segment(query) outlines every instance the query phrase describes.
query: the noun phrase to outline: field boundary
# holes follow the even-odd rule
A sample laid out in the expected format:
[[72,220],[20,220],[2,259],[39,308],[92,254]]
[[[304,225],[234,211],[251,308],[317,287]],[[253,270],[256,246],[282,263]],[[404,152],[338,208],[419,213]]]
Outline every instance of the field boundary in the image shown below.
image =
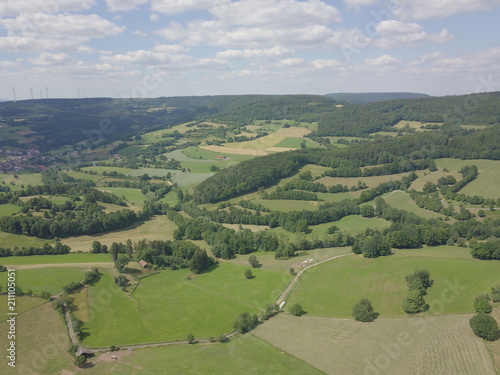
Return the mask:
[[313,264],[300,270],[289,283],[285,289],[280,295],[276,301],[275,303],[279,306],[286,298],[298,282],[300,276],[307,270],[314,267],[329,261],[343,257],[352,255],[356,255],[353,253],[349,253],[347,254],[337,255]]

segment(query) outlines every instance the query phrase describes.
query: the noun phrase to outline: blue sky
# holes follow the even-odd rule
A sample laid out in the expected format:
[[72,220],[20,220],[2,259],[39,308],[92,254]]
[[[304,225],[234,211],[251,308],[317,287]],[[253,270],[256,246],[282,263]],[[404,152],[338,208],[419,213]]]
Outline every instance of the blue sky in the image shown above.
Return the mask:
[[30,99],[32,89],[34,98],[49,97],[146,97],[190,95],[249,94],[324,94],[332,92],[376,92],[399,91],[423,92],[433,95],[450,95],[500,90],[500,0],[163,0],[1,0],[0,5],[0,98],[12,99],[14,86],[17,99]]

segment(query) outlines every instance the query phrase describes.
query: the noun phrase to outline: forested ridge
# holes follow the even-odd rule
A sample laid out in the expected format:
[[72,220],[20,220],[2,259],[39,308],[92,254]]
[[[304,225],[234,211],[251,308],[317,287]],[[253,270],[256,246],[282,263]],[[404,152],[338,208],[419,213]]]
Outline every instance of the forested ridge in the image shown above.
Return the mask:
[[377,168],[380,174],[406,172],[429,167],[430,159],[448,157],[454,157],[464,159],[482,158],[496,160],[500,160],[500,125],[496,125],[482,131],[471,133],[463,131],[457,131],[455,136],[443,133],[422,133],[350,147],[346,149],[309,149],[284,152],[261,157],[246,161],[222,171],[198,185],[194,191],[194,200],[199,203],[212,203],[228,199],[264,187],[271,186],[283,178],[293,175],[303,166],[307,164],[314,164],[332,168],[329,175],[346,176],[362,176],[359,167],[384,164],[387,166],[368,169],[365,175],[376,174]]

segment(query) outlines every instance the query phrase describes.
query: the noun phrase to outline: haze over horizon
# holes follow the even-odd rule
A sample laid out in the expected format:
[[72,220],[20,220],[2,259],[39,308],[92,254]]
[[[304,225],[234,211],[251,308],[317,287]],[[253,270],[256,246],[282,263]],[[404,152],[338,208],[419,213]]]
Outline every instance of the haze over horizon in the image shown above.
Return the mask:
[[144,97],[237,94],[325,94],[335,92],[417,92],[436,96],[465,94],[500,90],[500,0],[302,0],[50,0],[4,0],[0,5],[0,69],[3,84],[0,88],[0,99],[13,99],[13,87],[18,100],[34,98],[119,97]]

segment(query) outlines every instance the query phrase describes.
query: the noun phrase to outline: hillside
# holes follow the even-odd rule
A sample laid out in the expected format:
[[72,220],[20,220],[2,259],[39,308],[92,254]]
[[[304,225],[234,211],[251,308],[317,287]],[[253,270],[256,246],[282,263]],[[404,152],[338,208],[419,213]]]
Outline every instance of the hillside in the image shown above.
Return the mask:
[[430,97],[430,95],[418,93],[400,92],[384,92],[376,93],[378,92],[368,93],[352,93],[342,92],[338,93],[332,93],[324,95],[335,100],[342,101],[349,103],[359,104],[363,104],[388,100],[401,99],[409,99]]

